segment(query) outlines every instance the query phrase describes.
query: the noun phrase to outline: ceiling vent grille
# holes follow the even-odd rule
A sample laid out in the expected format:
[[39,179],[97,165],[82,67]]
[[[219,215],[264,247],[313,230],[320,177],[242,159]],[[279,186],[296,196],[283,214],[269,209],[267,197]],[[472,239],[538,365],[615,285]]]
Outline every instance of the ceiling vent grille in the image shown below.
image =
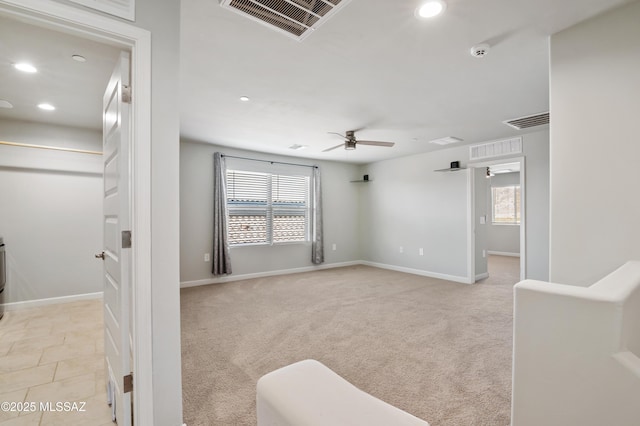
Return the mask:
[[520,153],[522,152],[522,138],[521,137],[476,145],[470,147],[470,160],[476,160],[502,156]]
[[341,8],[352,0],[220,0],[221,6],[231,10],[287,35],[297,40],[301,41],[305,38]]
[[537,114],[504,121],[505,124],[515,129],[520,130],[543,125],[549,124],[550,120],[550,115],[548,111],[543,113]]

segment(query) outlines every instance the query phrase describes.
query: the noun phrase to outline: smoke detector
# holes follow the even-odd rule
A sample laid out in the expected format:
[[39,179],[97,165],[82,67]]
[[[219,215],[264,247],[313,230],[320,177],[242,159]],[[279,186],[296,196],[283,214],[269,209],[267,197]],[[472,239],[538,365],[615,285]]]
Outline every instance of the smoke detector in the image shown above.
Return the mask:
[[491,47],[489,44],[484,43],[473,46],[470,50],[470,54],[474,57],[478,58],[482,58],[487,55]]

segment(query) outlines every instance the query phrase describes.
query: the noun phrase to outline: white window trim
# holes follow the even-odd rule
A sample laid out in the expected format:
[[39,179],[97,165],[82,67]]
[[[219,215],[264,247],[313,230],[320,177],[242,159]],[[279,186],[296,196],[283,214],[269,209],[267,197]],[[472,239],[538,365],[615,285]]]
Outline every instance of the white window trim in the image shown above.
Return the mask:
[[[233,243],[229,240],[229,245],[230,249],[243,247],[268,246],[299,245],[307,246],[311,245],[311,224],[313,209],[313,201],[311,195],[313,187],[313,177],[312,173],[301,173],[291,168],[279,166],[276,170],[269,170],[262,167],[249,167],[246,163],[241,165],[227,166],[227,173],[231,171],[265,174],[269,175],[267,186],[267,205],[266,207],[267,217],[272,219],[274,210],[272,204],[271,184],[273,176],[279,175],[282,176],[303,176],[308,178],[308,184],[306,208],[305,207],[307,220],[305,230],[305,239],[296,241],[273,241],[273,225],[269,226],[269,219],[267,219],[267,241],[263,242],[239,243]],[[227,208],[229,212],[232,210],[227,201]]]

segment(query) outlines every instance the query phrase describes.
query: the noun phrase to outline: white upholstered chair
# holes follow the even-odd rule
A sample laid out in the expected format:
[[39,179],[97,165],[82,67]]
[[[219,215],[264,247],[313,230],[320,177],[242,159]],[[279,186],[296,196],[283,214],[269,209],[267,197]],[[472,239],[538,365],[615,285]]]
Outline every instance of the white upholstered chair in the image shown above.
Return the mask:
[[260,378],[257,385],[257,414],[258,426],[430,426],[426,422],[370,395],[359,389],[316,360],[305,360],[278,369]]

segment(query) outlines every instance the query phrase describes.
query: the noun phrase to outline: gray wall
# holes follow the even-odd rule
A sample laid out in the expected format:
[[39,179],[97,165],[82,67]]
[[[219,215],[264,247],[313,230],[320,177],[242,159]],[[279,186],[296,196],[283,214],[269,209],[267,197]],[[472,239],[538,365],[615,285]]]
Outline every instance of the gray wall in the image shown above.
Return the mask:
[[[356,166],[344,163],[317,161],[236,150],[230,148],[183,140],[180,149],[181,223],[181,282],[188,282],[213,279],[211,272],[211,262],[204,262],[204,254],[212,252],[213,153],[219,151],[225,154],[252,158],[320,166],[322,179],[325,249],[325,265],[360,260],[359,245],[359,223],[358,190],[360,184],[350,182],[358,177],[358,170]],[[292,269],[312,266],[311,260],[311,248],[309,244],[284,244],[271,246],[257,246],[235,247],[231,249],[232,265],[235,276],[240,275]],[[332,244],[336,244],[336,251],[332,250]]]
[[525,278],[547,281],[549,277],[549,151],[549,130],[523,135],[525,162],[525,183],[526,187],[525,202],[526,238],[526,265]]
[[551,37],[551,176],[551,281],[589,286],[628,260],[640,258],[640,245],[636,242],[640,231],[640,198],[638,194],[640,168],[634,163],[640,156],[640,143],[637,123],[640,111],[640,1],[584,22]]
[[[462,278],[468,277],[467,240],[467,175],[470,171],[439,173],[432,170],[446,168],[451,161],[459,160],[465,165],[469,158],[469,147],[464,146],[374,163],[361,167],[361,173],[369,173],[372,182],[361,187],[361,201],[362,221],[361,225],[362,255],[364,260]],[[526,201],[527,239],[526,244],[527,278],[543,280],[548,280],[549,236],[549,134],[547,130],[523,134],[523,153],[526,165]],[[418,254],[419,248],[424,248],[424,257]],[[398,253],[401,245],[405,253]]]
[[152,128],[151,167],[151,248],[152,289],[153,343],[153,383],[154,419],[157,426],[182,424],[181,350],[180,341],[179,248],[180,244],[179,227],[179,112],[180,18],[180,2],[176,0],[136,0],[136,25],[152,32],[152,74],[151,81],[152,99],[151,124]]
[[[102,250],[102,156],[0,145],[0,236],[4,237],[7,248],[8,281],[5,290],[7,303],[102,292],[102,264],[92,256]],[[101,133],[90,130],[20,121],[0,119],[0,139],[5,141],[101,151]]]
[[[467,237],[468,219],[467,194],[468,170],[453,172],[433,172],[449,166],[452,160],[466,161],[469,148],[461,147],[377,162],[361,168],[370,175],[371,183],[361,185],[361,214],[363,222],[362,248],[363,260],[465,279],[467,275]],[[424,248],[424,256],[419,255],[419,248]]]
[[494,187],[514,185],[520,184],[520,172],[512,172],[514,173],[498,174],[490,179],[491,186],[488,187],[487,196],[489,205],[488,214],[487,237],[488,237],[487,248],[490,251],[503,253],[520,254],[520,225],[493,225],[491,218],[492,213],[491,188]]
[[[474,201],[475,199],[474,208],[475,256],[475,270],[476,278],[481,275],[488,273],[488,259],[486,251],[490,249],[489,242],[489,229],[491,218],[491,206],[487,194],[490,190],[489,182],[486,178],[486,170],[483,168],[477,168],[473,170],[474,174]],[[481,223],[481,217],[485,217],[485,223]]]

